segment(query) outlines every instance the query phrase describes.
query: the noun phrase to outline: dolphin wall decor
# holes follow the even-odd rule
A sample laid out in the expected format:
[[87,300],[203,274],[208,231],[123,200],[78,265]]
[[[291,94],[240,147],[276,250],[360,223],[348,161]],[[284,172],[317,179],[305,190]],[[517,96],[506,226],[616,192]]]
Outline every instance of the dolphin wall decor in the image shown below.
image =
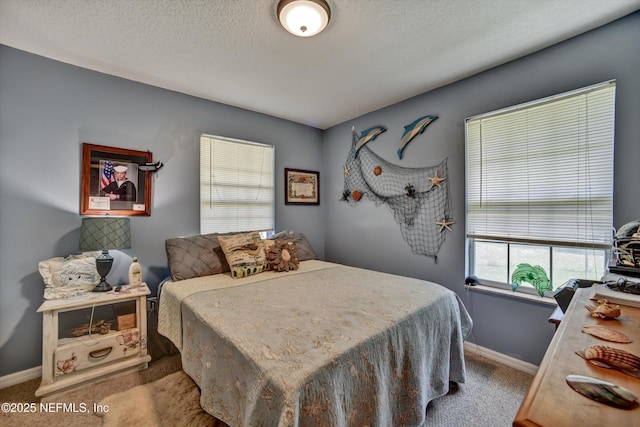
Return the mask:
[[417,119],[409,125],[404,126],[404,130],[405,129],[400,142],[400,147],[397,152],[399,159],[402,159],[404,149],[413,138],[419,134],[423,133],[427,126],[438,118],[437,116],[426,115]]
[[353,157],[356,158],[360,149],[361,148],[370,141],[374,140],[376,137],[387,130],[386,128],[379,126],[375,126],[361,132],[360,136],[353,149]]

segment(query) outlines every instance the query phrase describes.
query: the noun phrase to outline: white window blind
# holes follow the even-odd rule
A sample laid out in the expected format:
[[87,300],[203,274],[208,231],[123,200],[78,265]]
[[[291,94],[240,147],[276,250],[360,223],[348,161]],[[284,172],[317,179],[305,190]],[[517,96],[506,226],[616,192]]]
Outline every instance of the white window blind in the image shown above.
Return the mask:
[[212,233],[254,231],[268,231],[274,229],[274,146],[202,134],[200,141],[200,228],[201,234]]
[[466,119],[467,167],[467,237],[512,242],[518,241],[551,245],[556,244],[574,246],[610,248],[612,231],[614,114],[615,110],[615,80],[605,83],[472,118]]

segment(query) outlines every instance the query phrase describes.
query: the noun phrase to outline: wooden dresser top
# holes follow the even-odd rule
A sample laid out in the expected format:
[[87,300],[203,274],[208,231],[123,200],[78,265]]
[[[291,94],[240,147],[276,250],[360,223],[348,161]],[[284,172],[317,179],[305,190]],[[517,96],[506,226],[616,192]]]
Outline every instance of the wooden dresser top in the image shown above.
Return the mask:
[[[611,382],[624,387],[640,398],[640,380],[614,370],[598,367],[581,358],[574,351],[582,351],[587,347],[593,345],[604,345],[621,349],[640,356],[640,309],[620,305],[621,316],[614,320],[601,320],[591,317],[585,305],[596,305],[595,301],[589,300],[589,287],[577,290],[544,357],[539,369],[517,414],[513,424],[518,427],[531,426],[553,427],[598,426],[640,427],[640,407],[630,410],[618,409],[592,400],[574,391],[566,382],[565,377],[572,374],[589,376]],[[602,325],[618,330],[633,339],[632,343],[622,344],[605,341],[581,332],[581,328],[586,325]]]

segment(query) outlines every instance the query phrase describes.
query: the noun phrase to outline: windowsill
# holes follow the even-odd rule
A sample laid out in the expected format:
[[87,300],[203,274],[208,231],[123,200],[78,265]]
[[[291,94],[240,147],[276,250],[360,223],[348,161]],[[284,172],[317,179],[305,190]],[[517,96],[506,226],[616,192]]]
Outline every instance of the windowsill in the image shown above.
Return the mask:
[[545,297],[541,297],[537,295],[533,295],[520,292],[515,292],[505,289],[496,288],[483,285],[476,285],[472,286],[468,285],[464,285],[467,290],[490,293],[528,301],[552,306],[557,306],[557,302],[553,298]]

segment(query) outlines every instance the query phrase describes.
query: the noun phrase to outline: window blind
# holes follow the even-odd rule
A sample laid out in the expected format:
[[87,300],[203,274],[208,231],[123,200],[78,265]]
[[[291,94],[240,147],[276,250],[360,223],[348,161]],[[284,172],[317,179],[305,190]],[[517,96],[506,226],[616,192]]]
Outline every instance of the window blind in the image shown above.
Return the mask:
[[274,229],[274,146],[207,135],[202,135],[200,141],[200,230],[201,234],[212,233],[254,231],[268,231]]
[[612,234],[613,188],[613,160],[615,97],[615,80],[472,118],[466,119],[467,169],[467,237],[496,240],[591,247],[610,247]]

